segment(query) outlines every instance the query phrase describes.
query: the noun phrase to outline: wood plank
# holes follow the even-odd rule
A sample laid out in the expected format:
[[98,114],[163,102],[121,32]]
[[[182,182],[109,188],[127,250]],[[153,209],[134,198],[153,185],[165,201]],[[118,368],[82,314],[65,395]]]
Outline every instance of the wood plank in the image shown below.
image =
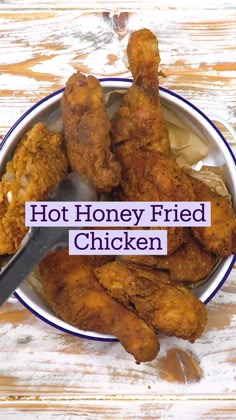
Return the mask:
[[[81,10],[90,9],[96,10],[107,9],[117,10],[120,8],[135,10],[140,9],[145,9],[152,8],[150,9],[170,10],[174,9],[189,10],[216,10],[216,5],[215,0],[206,0],[203,2],[197,2],[186,0],[158,0],[158,5],[155,0],[147,0],[144,2],[141,0],[123,0],[116,1],[115,6],[107,0],[87,0],[78,2],[77,0],[71,0],[67,1],[63,0],[58,0],[56,3],[51,0],[44,0],[40,2],[36,0],[17,0],[17,6],[13,0],[8,0],[1,3],[0,8],[3,10],[7,10],[11,9],[15,10],[28,9],[64,9],[68,10],[73,9],[83,9]],[[224,8],[234,9],[234,2],[231,1],[217,0],[217,9],[226,9]]]
[[162,69],[168,77],[161,80],[162,86],[172,89],[184,96],[209,115],[218,114],[235,126],[236,118],[234,111],[236,104],[235,90],[236,86],[236,73],[235,68],[236,54],[234,46],[235,32],[235,12],[227,8],[221,11],[220,7],[209,14],[203,14],[203,10],[189,10],[184,13],[180,10],[161,10],[155,13],[148,10],[141,15],[131,13],[126,20],[121,16],[119,22],[115,24],[114,16],[110,14],[81,13],[79,10],[71,12],[50,11],[32,14],[31,24],[25,25],[25,16],[31,17],[31,12],[24,12],[22,20],[18,12],[3,14],[0,23],[0,33],[9,35],[1,37],[0,62],[1,81],[0,106],[2,111],[0,117],[0,134],[3,135],[22,113],[44,96],[64,86],[66,80],[72,72],[78,69],[86,73],[92,73],[98,76],[129,76],[124,60],[124,52],[129,32],[141,26],[147,26],[159,36],[162,61]]
[[180,401],[176,402],[168,401],[164,402],[146,401],[126,401],[122,400],[100,401],[79,401],[75,402],[73,399],[70,401],[55,401],[48,403],[37,401],[32,403],[17,401],[11,401],[0,408],[3,420],[13,420],[17,417],[18,420],[30,420],[34,419],[51,420],[68,420],[76,418],[89,418],[89,420],[120,418],[131,419],[157,419],[165,420],[171,418],[189,420],[190,418],[194,420],[198,419],[215,420],[230,420],[235,418],[235,401]]
[[136,365],[132,357],[125,352],[119,343],[104,343],[85,340],[61,333],[37,319],[14,300],[4,305],[0,310],[0,396],[52,396],[57,394],[69,397],[71,394],[88,398],[119,397],[141,398],[145,395],[148,399],[184,396],[184,398],[210,398],[214,396],[232,398],[236,395],[235,376],[236,320],[235,316],[236,304],[235,288],[236,284],[236,271],[234,270],[224,287],[209,305],[209,321],[205,334],[194,344],[174,338],[161,337],[161,351],[157,359],[152,362]]
[[[203,336],[194,344],[174,338],[161,337],[161,352],[157,359],[150,363],[136,365],[132,357],[125,352],[119,343],[104,343],[85,340],[61,333],[36,318],[13,298],[0,309],[0,417],[4,420],[24,419],[63,420],[77,417],[93,419],[106,418],[168,419],[172,418],[222,420],[235,418],[236,396],[235,376],[236,322],[236,266],[222,289],[208,306],[209,318],[207,329]],[[0,3],[0,136],[4,134],[20,115],[41,98],[63,86],[69,75],[77,69],[100,76],[130,76],[126,66],[125,50],[130,32],[141,27],[148,27],[156,33],[159,39],[162,61],[161,68],[168,77],[161,79],[161,85],[177,92],[190,100],[208,115],[217,114],[225,119],[236,128],[236,52],[235,48],[236,30],[236,11],[234,1],[212,0],[197,2],[186,0],[170,0],[148,1],[122,0],[115,2],[89,0],[85,2],[58,0],[36,0],[8,0]]]

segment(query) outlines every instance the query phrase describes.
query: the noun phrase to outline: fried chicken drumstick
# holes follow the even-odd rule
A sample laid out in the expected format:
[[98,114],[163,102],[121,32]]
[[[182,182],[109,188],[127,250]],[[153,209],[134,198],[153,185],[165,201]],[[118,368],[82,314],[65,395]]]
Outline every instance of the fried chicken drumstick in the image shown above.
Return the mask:
[[[134,80],[132,85],[125,96],[120,108],[112,119],[112,138],[116,148],[116,153],[121,166],[122,173],[120,185],[116,193],[116,198],[122,201],[193,201],[195,197],[191,184],[186,175],[177,164],[171,154],[167,127],[164,120],[160,102],[159,89],[158,66],[160,61],[157,37],[146,28],[132,33],[128,44],[127,51],[130,67]],[[168,229],[168,254],[172,253],[183,243],[183,229],[171,227]]]
[[134,140],[137,147],[142,148],[144,147],[149,150],[156,150],[166,154],[170,154],[170,145],[168,131],[162,113],[159,92],[159,85],[158,66],[160,62],[160,58],[158,48],[158,40],[152,32],[146,29],[142,29],[132,33],[128,43],[127,52],[130,69],[133,77],[133,84],[125,96],[120,108],[112,119],[112,138],[114,143],[118,143],[129,140]]
[[64,249],[50,254],[44,258],[40,264],[40,271],[47,299],[52,308],[58,316],[67,322],[83,330],[94,331],[107,334],[111,334],[117,337],[126,350],[134,356],[137,362],[141,362],[153,360],[156,356],[159,350],[159,345],[157,337],[152,328],[148,327],[148,325],[135,314],[108,295],[99,283],[94,274],[94,269],[111,260],[111,257],[103,256],[96,257],[90,256],[68,256],[68,249]]
[[[120,185],[116,193],[116,197],[122,201],[194,201],[195,197],[190,181],[186,175],[171,156],[167,156],[156,151],[149,151],[135,150],[132,146],[133,142],[126,142],[117,147],[117,155],[121,164],[122,172],[122,177]],[[183,228],[167,227],[168,235],[168,254],[172,254],[182,243],[184,239],[183,232]]]
[[124,201],[194,201],[195,197],[191,183],[188,178],[172,157],[168,157],[156,151],[152,151],[133,150],[130,146],[130,142],[117,147],[117,154],[121,163],[122,171],[121,187],[118,193],[120,199]]
[[59,181],[66,177],[68,168],[68,163],[61,133],[54,133],[49,131],[45,125],[41,123],[37,123],[28,131],[24,135],[16,149],[13,159],[7,163],[6,170],[0,183],[0,254],[14,254],[18,249],[22,240],[29,229],[25,226],[25,201],[40,201],[46,199],[50,191],[55,188]]
[[109,192],[111,189],[119,184],[121,170],[118,162],[110,149],[110,135],[109,137],[110,123],[106,112],[105,105],[104,92],[98,80],[92,76],[85,77],[80,71],[71,76],[67,82],[65,90],[61,102],[61,108],[68,158],[72,170],[88,177],[92,182],[97,190],[101,192]]
[[205,327],[207,320],[207,313],[204,304],[193,295],[189,290],[182,286],[172,285],[165,282],[163,284],[156,274],[157,279],[154,283],[149,274],[145,277],[145,270],[138,275],[136,271],[130,265],[115,261],[95,269],[95,274],[104,288],[109,294],[135,313],[157,331],[170,336],[174,336],[194,342],[202,333]]

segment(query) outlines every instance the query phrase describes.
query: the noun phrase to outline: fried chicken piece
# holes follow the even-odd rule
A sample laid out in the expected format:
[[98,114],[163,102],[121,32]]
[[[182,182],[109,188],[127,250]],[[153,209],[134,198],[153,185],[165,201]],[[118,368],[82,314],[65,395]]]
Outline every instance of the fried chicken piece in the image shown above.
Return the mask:
[[101,192],[109,192],[114,187],[119,184],[121,172],[119,164],[110,149],[110,135],[109,137],[110,123],[106,112],[105,105],[104,92],[98,80],[92,76],[85,76],[79,72],[71,76],[67,82],[65,90],[61,102],[62,115],[68,156],[70,165],[72,170],[88,177],[92,182],[97,190]]
[[137,147],[147,150],[156,150],[166,154],[170,154],[170,144],[168,130],[163,117],[160,103],[158,69],[160,58],[158,48],[158,41],[154,34],[146,28],[132,33],[128,43],[127,52],[130,69],[133,77],[133,84],[124,97],[120,109],[116,112],[111,121],[112,125],[112,139],[114,143],[118,143],[133,139]]
[[184,238],[184,229],[180,227],[168,227],[164,226],[166,227],[161,227],[151,228],[149,229],[156,230],[166,230],[167,232],[167,255],[171,255],[172,254],[180,247],[183,242]]
[[182,286],[172,285],[158,281],[153,281],[152,279],[138,275],[129,265],[115,261],[95,269],[96,275],[103,287],[109,294],[135,313],[142,318],[145,322],[156,330],[170,336],[174,336],[194,342],[203,333],[207,320],[207,314],[204,304],[198,299],[187,289]]
[[157,337],[152,328],[148,327],[146,323],[129,310],[108,295],[99,283],[94,274],[94,268],[98,267],[106,262],[111,260],[111,257],[73,256],[68,256],[68,249],[64,249],[48,255],[44,258],[40,264],[40,271],[43,281],[45,291],[48,301],[55,313],[65,321],[83,330],[95,331],[99,333],[112,334],[118,338],[126,350],[134,356],[137,362],[143,362],[153,360],[156,356],[159,350],[159,345]]
[[[122,201],[192,201],[194,196],[191,184],[170,153],[170,146],[167,128],[162,113],[159,94],[158,66],[160,61],[158,42],[154,34],[147,29],[143,29],[132,33],[128,45],[127,51],[130,67],[134,80],[132,85],[125,96],[120,108],[112,119],[112,137],[116,147],[117,156],[121,165],[122,173],[120,186],[116,192],[116,197]],[[173,253],[183,242],[183,228],[168,227],[168,254]],[[158,225],[155,229],[161,229]]]
[[135,264],[139,264],[150,267],[169,271],[172,281],[176,281],[189,283],[196,282],[205,278],[211,273],[217,261],[217,256],[203,249],[202,247],[194,237],[190,229],[186,228],[184,230],[184,242],[173,254],[165,256],[121,256],[122,260],[126,262],[130,262]]
[[[183,284],[172,280],[170,273],[166,270],[161,270],[140,264],[139,265],[139,261],[138,257],[142,258],[141,259],[146,257],[139,256],[135,256],[133,260],[132,259],[132,255],[130,259],[128,258],[131,256],[127,256],[127,258],[122,256],[123,257],[116,257],[116,261],[122,264],[123,267],[123,263],[129,267],[130,274],[131,273],[136,276],[146,278],[152,281],[152,283],[159,285],[160,283],[163,284],[177,284],[181,285]],[[137,257],[137,264],[135,261],[135,257]],[[151,255],[150,258],[152,257]]]
[[118,198],[124,201],[194,201],[195,197],[191,183],[186,175],[172,157],[168,157],[161,153],[156,151],[143,151],[130,147],[131,142],[120,145],[117,149],[117,155],[121,164],[122,172],[121,186],[117,193]]
[[7,163],[6,170],[0,183],[0,254],[11,254],[16,252],[20,244],[28,229],[25,225],[25,201],[38,201],[46,199],[49,193],[57,184],[62,179],[67,175],[68,163],[61,133],[54,133],[49,131],[45,125],[41,123],[37,123],[28,131],[24,135],[16,149],[13,159]]
[[[116,198],[122,201],[194,201],[195,197],[191,184],[188,178],[181,168],[177,164],[173,158],[160,153],[156,151],[144,151],[138,150],[131,146],[135,142],[131,141],[117,146],[117,155],[121,164],[122,172],[122,177],[120,185],[116,192]],[[168,232],[168,254],[172,253],[183,243],[183,228],[179,227],[164,227]],[[161,228],[158,225],[155,229]]]
[[211,202],[211,227],[193,227],[192,230],[195,236],[206,250],[210,251],[222,257],[227,257],[232,253],[236,253],[236,218],[231,204],[227,197],[224,197],[213,191],[205,184],[196,178],[189,176],[190,181],[196,197],[196,201],[207,201]]

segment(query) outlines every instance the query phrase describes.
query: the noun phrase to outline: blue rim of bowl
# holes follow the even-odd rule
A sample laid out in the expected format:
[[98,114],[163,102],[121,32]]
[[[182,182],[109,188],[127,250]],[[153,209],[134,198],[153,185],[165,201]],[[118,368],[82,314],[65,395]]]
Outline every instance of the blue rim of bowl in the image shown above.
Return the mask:
[[[58,329],[63,332],[82,338],[96,341],[115,342],[120,341],[115,338],[104,338],[87,336],[86,334],[75,332],[60,326],[42,316],[38,312],[33,309],[19,296],[17,292],[14,292],[15,297],[30,311],[37,317],[51,326]],[[236,158],[228,143],[222,134],[212,121],[200,110],[194,105],[189,101],[178,94],[174,93],[174,92],[160,86],[160,90],[180,100],[185,103],[193,109],[205,119],[217,133],[220,137],[224,143],[228,150],[236,166]],[[7,140],[11,134],[15,129],[24,119],[27,116],[35,109],[39,106],[53,97],[63,92],[65,88],[62,88],[58,90],[45,97],[36,103],[23,114],[15,123],[10,129],[4,137],[0,145],[0,151],[2,150]],[[211,294],[203,303],[206,304],[212,299],[222,286],[226,280],[230,273],[236,261],[236,255],[232,255],[232,260],[228,268],[221,281],[214,290]],[[124,82],[131,83],[133,79],[125,78],[99,78],[100,82]]]

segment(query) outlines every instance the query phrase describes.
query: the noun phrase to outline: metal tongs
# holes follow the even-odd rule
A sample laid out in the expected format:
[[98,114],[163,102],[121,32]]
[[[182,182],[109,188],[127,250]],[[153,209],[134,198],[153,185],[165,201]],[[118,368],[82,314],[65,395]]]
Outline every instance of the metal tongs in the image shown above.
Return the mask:
[[[55,248],[60,245],[64,245],[68,244],[68,234],[69,226],[64,227],[31,227],[29,231],[23,240],[20,248],[17,252],[2,269],[0,273],[0,305],[5,302],[37,264],[47,253],[51,249]],[[81,176],[75,173],[70,173],[67,178],[61,181],[53,193],[44,201],[62,201],[66,202],[71,201],[97,201],[97,195],[91,184]]]

